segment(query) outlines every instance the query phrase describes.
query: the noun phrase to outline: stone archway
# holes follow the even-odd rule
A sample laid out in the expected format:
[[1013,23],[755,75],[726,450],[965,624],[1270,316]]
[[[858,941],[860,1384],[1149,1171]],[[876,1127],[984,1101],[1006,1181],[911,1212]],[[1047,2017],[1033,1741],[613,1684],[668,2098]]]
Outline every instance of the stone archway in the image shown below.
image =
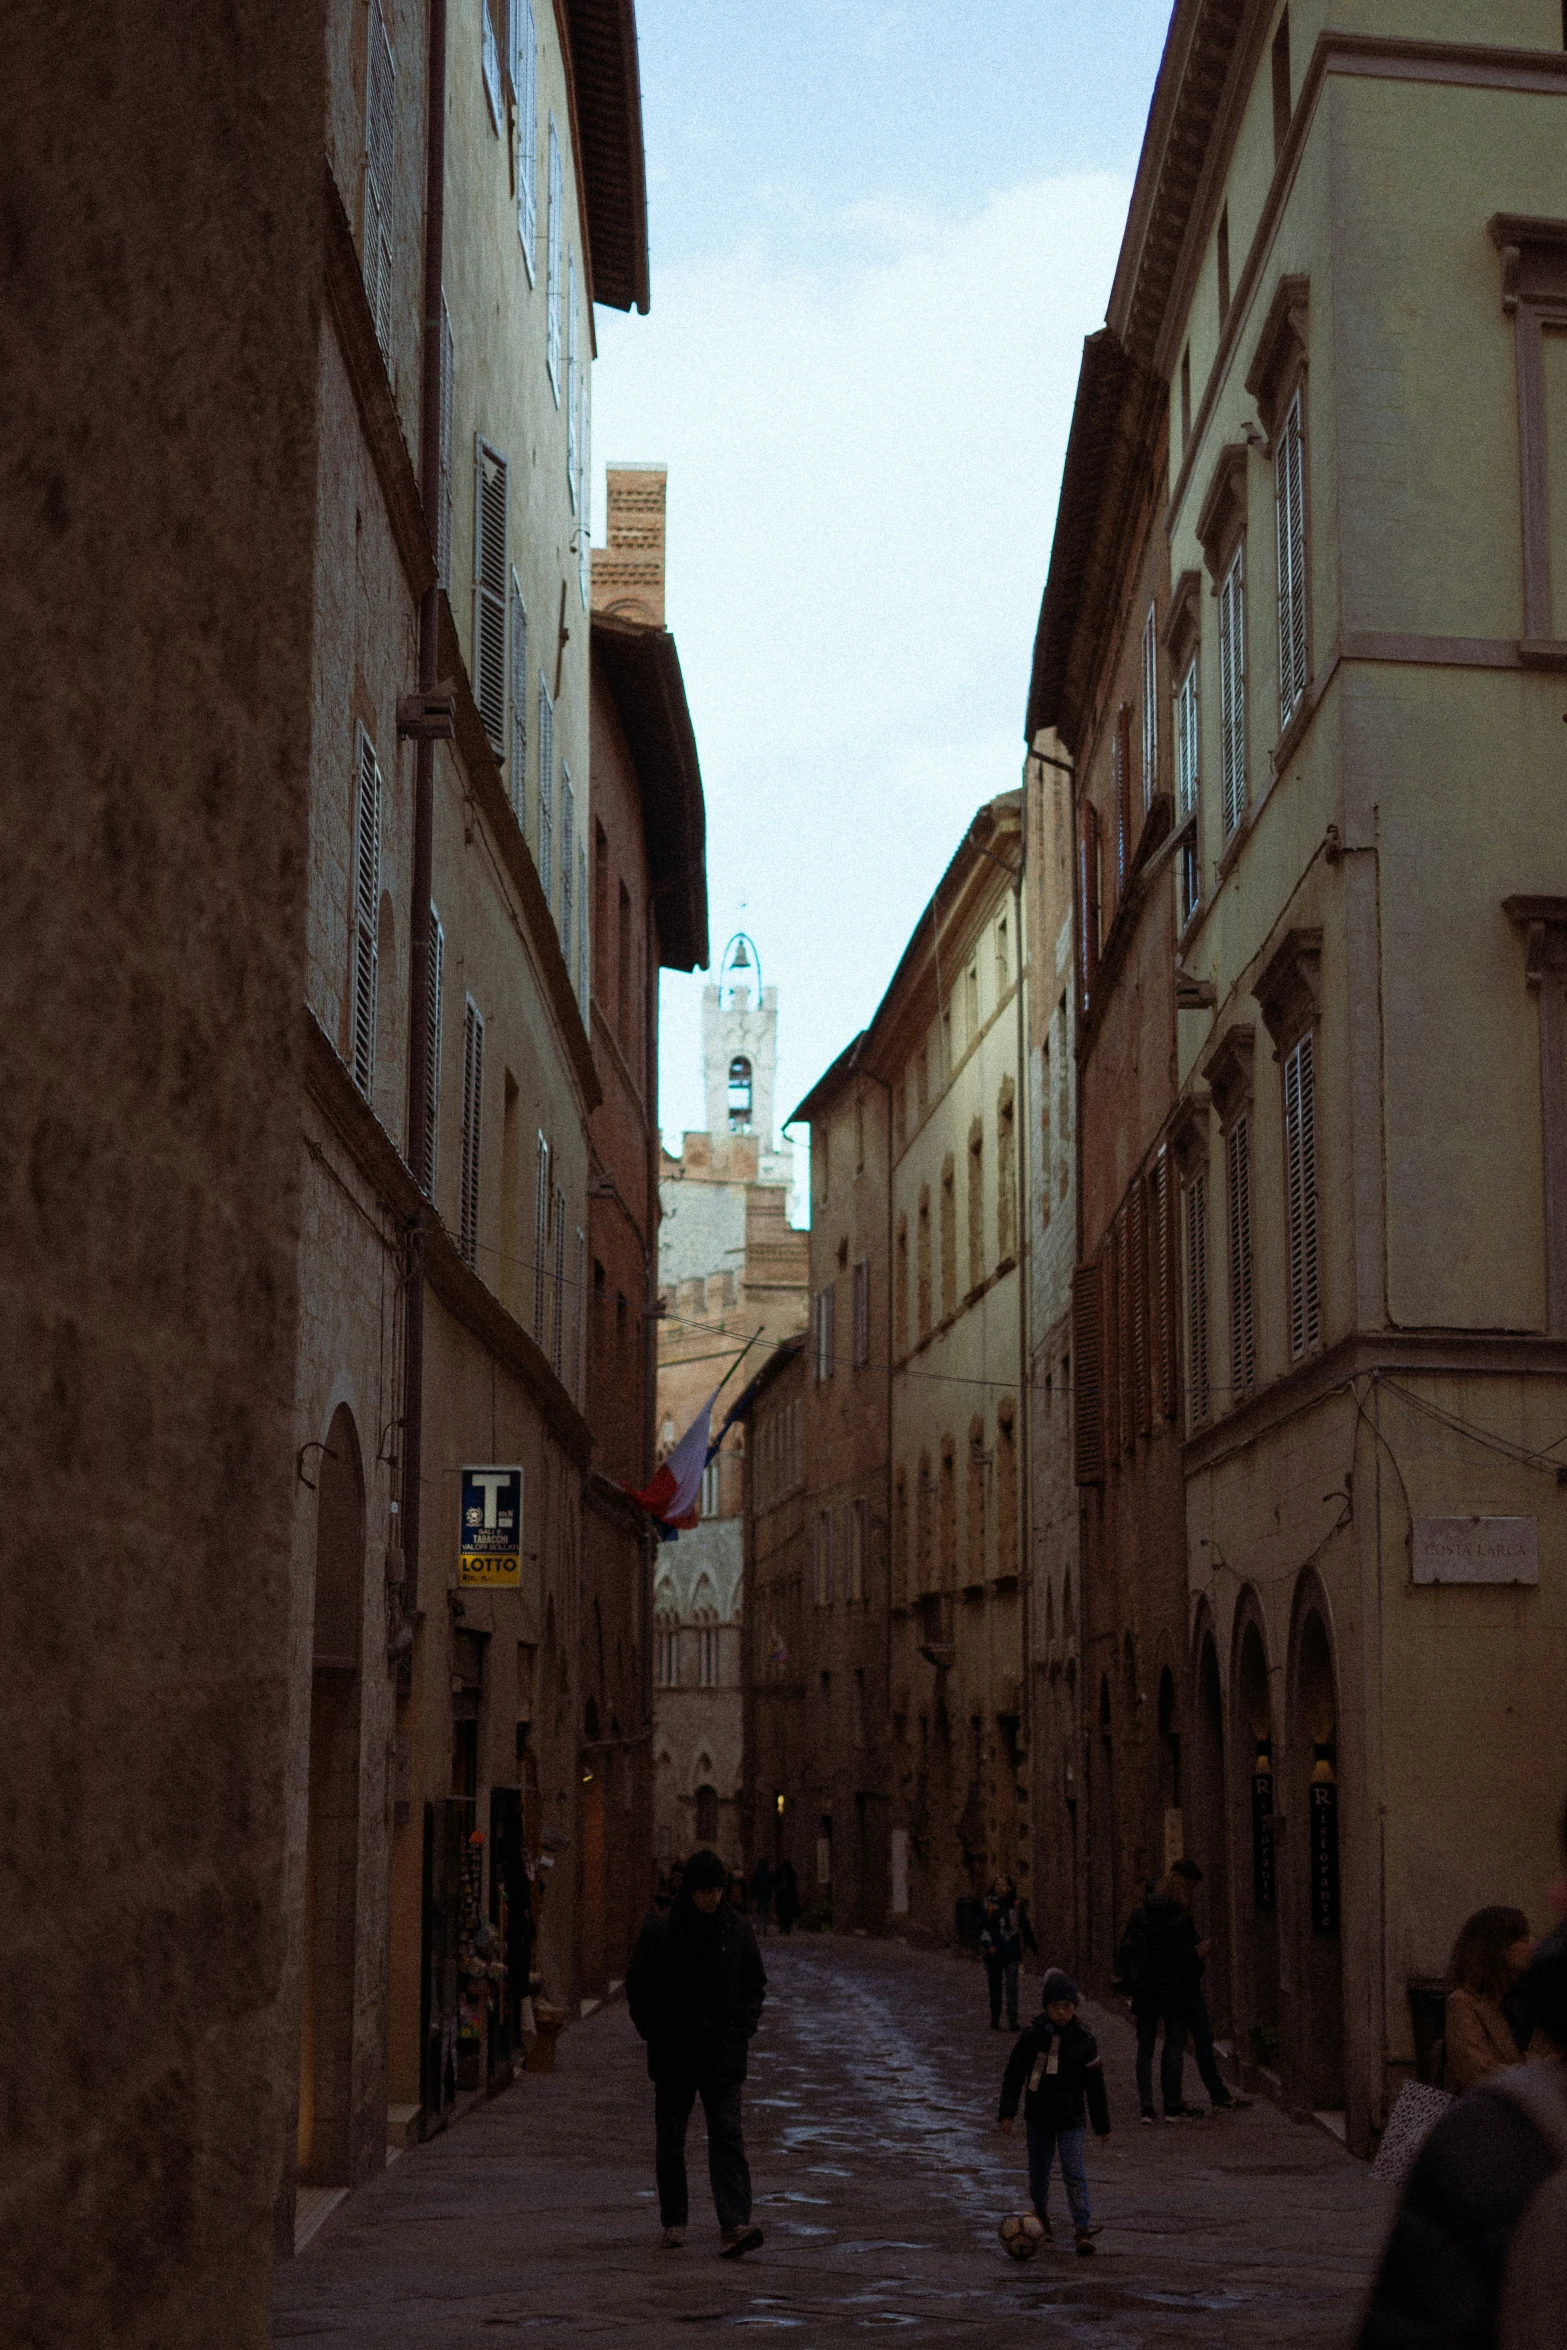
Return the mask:
[[1341,2110],[1345,2103],[1345,2031],[1340,1886],[1344,1824],[1340,1808],[1337,1677],[1327,1601],[1317,1576],[1308,1570],[1297,1591],[1289,1677],[1289,1809],[1296,1823],[1289,1848],[1293,1973],[1300,1994],[1290,2036],[1290,2086],[1298,2101],[1312,2110]]
[[300,2085],[297,2153],[299,2177],[313,2186],[354,2184],[353,2050],[355,2021],[356,1923],[360,1817],[361,1637],[364,1594],[365,1504],[361,1450],[352,1412],[341,1404],[331,1420],[324,1452],[319,1456],[309,1761],[305,1923],[301,1997]]
[[1231,1684],[1231,1751],[1230,1782],[1236,1867],[1236,1964],[1233,1988],[1240,2053],[1249,2061],[1275,2071],[1279,2061],[1279,1973],[1277,1848],[1275,1833],[1278,1751],[1268,1656],[1261,1613],[1254,1594],[1247,1593],[1237,1614]]

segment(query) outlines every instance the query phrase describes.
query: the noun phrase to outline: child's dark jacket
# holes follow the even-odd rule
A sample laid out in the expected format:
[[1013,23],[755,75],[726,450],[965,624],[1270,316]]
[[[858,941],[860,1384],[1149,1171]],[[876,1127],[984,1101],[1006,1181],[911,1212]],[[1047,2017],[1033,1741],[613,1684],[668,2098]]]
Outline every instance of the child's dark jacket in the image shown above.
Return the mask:
[[[1110,2118],[1102,2065],[1094,2036],[1075,2018],[1063,2027],[1055,2026],[1043,2011],[1021,2032],[1008,2062],[1002,2086],[999,2119],[1012,2119],[1022,2098],[1025,2121],[1055,2129],[1082,2127],[1088,2118],[1097,2136],[1110,2134]],[[1038,2087],[1028,2086],[1038,2072]]]

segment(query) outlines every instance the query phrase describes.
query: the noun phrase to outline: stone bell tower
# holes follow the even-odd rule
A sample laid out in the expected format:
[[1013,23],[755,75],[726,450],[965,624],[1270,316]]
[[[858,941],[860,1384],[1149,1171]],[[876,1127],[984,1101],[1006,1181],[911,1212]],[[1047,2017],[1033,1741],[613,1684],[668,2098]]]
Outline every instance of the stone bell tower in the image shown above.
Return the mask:
[[716,1145],[722,1136],[754,1136],[757,1147],[757,1181],[793,1186],[793,1148],[787,1143],[779,1148],[775,1120],[778,1009],[776,988],[761,986],[760,962],[755,943],[738,932],[725,949],[715,981],[704,988],[702,1026],[706,1126]]

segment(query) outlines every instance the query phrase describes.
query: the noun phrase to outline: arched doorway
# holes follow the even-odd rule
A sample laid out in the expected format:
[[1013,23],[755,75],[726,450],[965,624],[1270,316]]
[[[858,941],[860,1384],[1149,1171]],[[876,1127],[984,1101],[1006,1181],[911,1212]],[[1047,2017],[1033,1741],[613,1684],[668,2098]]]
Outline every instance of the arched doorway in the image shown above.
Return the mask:
[[1214,2029],[1222,2036],[1232,2029],[1233,2009],[1229,1848],[1225,1812],[1225,1748],[1222,1693],[1216,1648],[1211,1629],[1204,1629],[1200,1642],[1195,1683],[1195,1703],[1189,1756],[1185,1757],[1183,1826],[1187,1853],[1205,1872],[1198,1916],[1211,1943],[1204,1985]]
[[360,1812],[360,1669],[365,1543],[364,1485],[358,1436],[351,1412],[341,1405],[332,1419],[324,1452],[319,1456],[308,1793],[305,1931],[302,1970],[298,2172],[304,2182],[325,2187],[353,2184],[352,2056],[355,2001],[355,1931]]
[[1344,2011],[1340,1909],[1341,1836],[1336,1675],[1324,1604],[1312,1578],[1297,1604],[1290,1706],[1290,1808],[1299,1826],[1292,1843],[1290,1915],[1297,1921],[1294,1944],[1300,1997],[1291,2053],[1292,2089],[1310,2110],[1341,2110],[1345,2102]]
[[1245,2038],[1242,2053],[1252,2061],[1274,2070],[1279,2060],[1278,1881],[1274,1827],[1276,1746],[1267,1657],[1260,1623],[1255,1612],[1243,1613],[1233,1676],[1232,1780],[1239,1831],[1235,1844],[1239,1879],[1235,1907],[1237,1935],[1236,2021]]

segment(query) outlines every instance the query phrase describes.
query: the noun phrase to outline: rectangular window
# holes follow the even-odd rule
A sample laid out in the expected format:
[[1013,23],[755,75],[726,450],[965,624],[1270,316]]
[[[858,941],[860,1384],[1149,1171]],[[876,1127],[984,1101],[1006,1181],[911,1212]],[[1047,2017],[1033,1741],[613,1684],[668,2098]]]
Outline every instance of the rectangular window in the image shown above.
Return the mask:
[[563,184],[560,145],[554,115],[550,113],[548,126],[547,257],[546,297],[546,358],[549,377],[557,407],[561,399],[561,281]]
[[701,1627],[699,1634],[699,1678],[701,1686],[709,1688],[718,1686],[718,1627],[709,1625]]
[[574,795],[569,772],[563,761],[561,771],[560,940],[569,976],[573,972],[574,954],[573,914],[575,851],[575,820]]
[[545,1335],[545,1310],[547,1287],[547,1257],[549,1234],[549,1209],[551,1194],[551,1150],[545,1135],[540,1130],[537,1139],[536,1183],[533,1249],[533,1336],[542,1348]]
[[1227,841],[1239,825],[1246,803],[1244,550],[1238,547],[1221,581],[1219,596],[1220,720],[1222,765],[1222,807],[1224,836]]
[[425,1189],[428,1196],[434,1197],[437,1179],[442,1015],[444,971],[444,932],[435,907],[432,902],[427,963],[429,1040],[425,1151]]
[[817,1511],[813,1523],[813,1571],[815,1604],[819,1607],[831,1606],[833,1598],[833,1512],[829,1509]]
[[1228,1192],[1228,1251],[1230,1328],[1230,1378],[1232,1407],[1251,1389],[1255,1378],[1255,1345],[1248,1119],[1242,1114],[1230,1128],[1226,1145]]
[[1307,622],[1303,480],[1303,388],[1297,385],[1280,426],[1274,462],[1277,536],[1280,680],[1280,731],[1287,727],[1304,697],[1307,679]]
[[498,136],[501,127],[502,113],[500,54],[490,0],[479,0],[482,23],[482,76],[492,127]]
[[566,1201],[564,1191],[557,1187],[553,1205],[553,1296],[551,1361],[558,1380],[564,1376],[565,1316],[566,1296]]
[[1099,815],[1092,802],[1085,802],[1082,811],[1082,831],[1079,846],[1079,923],[1082,964],[1081,978],[1082,1006],[1086,1011],[1098,969],[1100,941],[1100,904],[1101,860]]
[[705,1519],[717,1517],[719,1513],[720,1498],[721,1466],[720,1459],[716,1456],[703,1467],[700,1492],[700,1516]]
[[1210,1409],[1210,1389],[1208,1336],[1207,1215],[1205,1172],[1197,1171],[1186,1186],[1186,1230],[1188,1402],[1190,1426],[1194,1429],[1207,1425]]
[[380,0],[372,0],[368,31],[365,152],[365,185],[362,268],[379,346],[390,367],[392,331],[393,204],[395,157],[395,67]]
[[868,1521],[868,1505],[864,1499],[858,1499],[849,1506],[848,1598],[852,1603],[863,1604],[866,1596],[866,1556]]
[[1181,847],[1180,880],[1180,921],[1183,929],[1191,921],[1201,903],[1201,870],[1199,801],[1200,781],[1200,741],[1197,662],[1195,656],[1187,667],[1175,703],[1175,749],[1177,824],[1187,828]]
[[547,904],[553,900],[553,708],[545,678],[541,671],[539,685],[538,819],[538,869],[540,882]]
[[378,942],[382,805],[382,777],[374,750],[363,724],[357,724],[354,851],[354,931],[350,1066],[357,1090],[369,1101],[374,1098],[378,981]]
[[526,834],[527,816],[526,790],[527,618],[519,578],[514,568],[511,575],[511,668],[512,690],[510,748],[510,791],[512,804],[519,828]]
[[834,1365],[835,1313],[835,1283],[830,1283],[815,1292],[812,1303],[813,1354],[814,1377],[818,1383],[832,1378]]
[[439,424],[440,476],[437,515],[437,544],[435,552],[439,584],[450,591],[451,526],[452,522],[455,368],[454,341],[449,310],[443,293]]
[[862,1257],[855,1261],[853,1272],[853,1368],[860,1369],[868,1365],[870,1358],[870,1271],[868,1258]]
[[1142,706],[1141,720],[1142,798],[1144,810],[1151,808],[1157,785],[1158,739],[1158,672],[1156,608],[1150,603],[1143,630],[1141,666]]
[[1071,1388],[1074,1411],[1074,1479],[1079,1486],[1104,1483],[1104,1412],[1102,1278],[1099,1262],[1080,1264],[1074,1272],[1072,1299],[1072,1360],[1075,1370]]
[[1112,787],[1115,806],[1116,902],[1118,907],[1124,897],[1129,873],[1131,850],[1131,804],[1130,763],[1131,739],[1130,706],[1123,702],[1118,709],[1112,744]]
[[568,497],[572,510],[576,509],[580,487],[578,471],[579,428],[578,405],[578,308],[574,252],[567,248],[566,329],[567,347],[565,404],[567,429],[566,462]]
[[484,1022],[471,996],[466,998],[461,1153],[459,1247],[468,1265],[476,1266],[478,1235],[482,1133],[482,1101]]
[[1314,1051],[1312,1034],[1308,1030],[1285,1057],[1283,1074],[1284,1124],[1289,1265],[1291,1356],[1299,1357],[1318,1343],[1320,1336],[1320,1308],[1317,1203],[1315,1161]]
[[518,191],[517,224],[524,262],[530,284],[534,281],[537,220],[536,168],[537,158],[537,33],[533,0],[511,0],[511,24],[514,49],[512,75],[518,110]]
[[475,535],[474,698],[490,744],[499,759],[506,753],[506,677],[508,564],[508,461],[479,435],[475,439]]
[[658,1635],[658,1685],[668,1688],[679,1687],[679,1634],[677,1629],[662,1629]]

